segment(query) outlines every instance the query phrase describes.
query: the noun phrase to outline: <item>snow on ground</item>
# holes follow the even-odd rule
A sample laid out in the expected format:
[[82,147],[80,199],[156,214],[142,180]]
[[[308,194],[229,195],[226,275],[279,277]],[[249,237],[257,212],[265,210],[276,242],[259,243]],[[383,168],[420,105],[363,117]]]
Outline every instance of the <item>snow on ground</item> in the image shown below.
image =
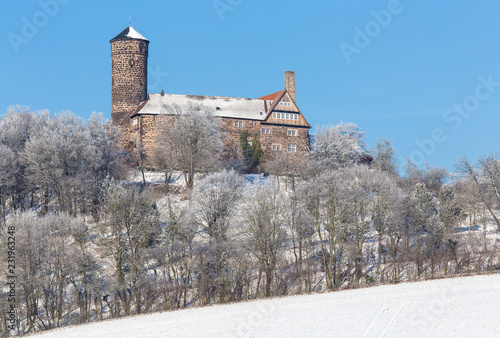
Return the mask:
[[223,337],[303,337],[307,336],[328,337],[466,337],[500,337],[500,275],[491,275],[435,280],[423,282],[381,286],[369,288],[328,293],[263,300],[227,305],[223,305],[138,316],[57,330],[41,334],[42,337]]

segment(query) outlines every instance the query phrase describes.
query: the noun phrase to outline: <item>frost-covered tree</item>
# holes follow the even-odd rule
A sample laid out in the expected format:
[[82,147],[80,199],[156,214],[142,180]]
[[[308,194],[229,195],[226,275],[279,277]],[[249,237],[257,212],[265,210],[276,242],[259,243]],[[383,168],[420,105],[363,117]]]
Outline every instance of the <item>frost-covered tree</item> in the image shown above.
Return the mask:
[[[493,189],[494,195],[496,195],[497,191],[500,190],[500,186],[495,185],[495,180],[491,180],[491,175],[495,171],[491,171],[488,167],[487,161],[484,158],[480,170],[476,168],[469,162],[464,155],[455,165],[458,172],[463,175],[467,177],[476,185],[479,197],[481,201],[484,205],[495,222],[497,226],[498,231],[500,231],[500,220],[494,211],[495,206],[493,201],[497,198],[492,196],[491,195]],[[481,176],[482,172],[486,172],[486,176],[490,176],[489,180],[493,185],[489,185],[489,189],[482,175]]]
[[279,259],[284,248],[283,246],[286,238],[286,232],[284,227],[285,221],[283,214],[283,208],[286,203],[286,195],[278,191],[275,186],[262,185],[248,191],[244,198],[245,202],[243,209],[243,218],[245,226],[247,241],[247,248],[257,260],[259,264],[259,275],[257,283],[257,297],[262,276],[265,272],[265,296],[269,298],[272,294],[272,287],[273,277],[279,262]]
[[1,222],[5,222],[7,205],[7,200],[9,196],[11,189],[15,186],[16,182],[16,175],[19,169],[19,168],[16,164],[17,159],[13,151],[8,147],[0,143],[0,172],[2,173],[0,176],[0,218]]
[[396,162],[395,151],[392,145],[392,140],[382,139],[377,139],[377,143],[374,155],[373,166],[394,176],[398,176]]
[[342,171],[335,171],[329,170],[311,178],[299,186],[297,193],[301,201],[302,207],[307,214],[310,223],[314,225],[316,233],[319,239],[319,245],[321,252],[322,265],[325,272],[326,282],[326,286],[331,289],[339,287],[340,282],[341,268],[344,262],[345,251],[348,227],[352,218],[349,213],[348,204],[344,194],[347,191],[344,189],[345,179]]
[[310,155],[311,164],[317,169],[322,170],[328,169],[333,170],[350,165],[357,162],[362,154],[365,152],[367,147],[364,141],[365,133],[354,123],[342,123],[335,126],[324,126],[319,128],[314,136],[314,141]]
[[210,285],[210,290],[213,290],[214,295],[208,294],[208,299],[218,295],[220,302],[224,301],[228,292],[230,282],[227,277],[230,275],[230,267],[229,260],[231,255],[232,247],[228,232],[232,219],[236,212],[239,201],[241,197],[243,185],[243,179],[234,171],[228,171],[224,171],[209,175],[200,181],[193,191],[191,211],[193,219],[198,226],[208,236],[208,244],[205,251],[205,256],[203,260],[203,270],[202,275],[206,288]]
[[456,200],[452,189],[450,185],[445,185],[441,187],[439,197],[439,217],[441,221],[444,225],[446,233],[449,233],[453,228],[462,218],[463,213]]
[[79,212],[85,213],[95,208],[97,203],[96,188],[102,180],[108,176],[116,176],[120,173],[118,161],[120,155],[117,145],[119,135],[115,128],[104,122],[101,116],[94,114],[88,122],[84,121],[70,112],[66,112],[47,119],[45,124],[29,138],[21,155],[22,163],[26,168],[27,181],[31,189],[37,189],[41,196],[41,208],[43,213],[47,213],[49,201],[53,196],[56,200],[59,211],[75,215]]
[[[34,203],[33,190],[29,187],[25,170],[25,165],[23,164],[21,156],[29,139],[40,132],[48,117],[48,112],[33,113],[26,107],[17,106],[8,108],[8,112],[0,119],[0,143],[9,149],[14,158],[10,163],[7,177],[9,177],[14,184],[8,188],[4,185],[2,195],[5,200],[6,195],[11,196],[11,206],[14,211],[18,209],[25,210],[25,199],[31,194],[31,207]],[[13,172],[14,176],[10,176]]]
[[345,195],[345,199],[347,204],[348,214],[351,220],[347,232],[347,236],[352,248],[351,256],[354,263],[355,273],[355,278],[359,284],[363,275],[364,255],[364,245],[369,237],[369,233],[373,224],[373,218],[376,214],[375,209],[383,203],[388,203],[386,200],[390,198],[390,178],[384,173],[378,170],[374,170],[364,166],[357,166],[345,169],[345,181],[343,190]]
[[[438,213],[434,200],[433,195],[422,182],[416,185],[414,194],[416,203],[415,224],[416,241],[417,247],[416,260],[418,277],[422,272],[423,265],[422,262],[422,255],[426,253],[432,258],[432,267],[431,271],[433,274],[434,262],[436,252],[440,250],[442,245],[444,233],[444,224],[439,220]],[[426,246],[422,246],[421,240],[425,240]],[[423,249],[427,252],[422,252]]]
[[203,106],[191,104],[185,107],[174,105],[168,107],[169,111],[173,116],[173,119],[165,119],[160,127],[159,135],[157,139],[162,147],[170,147],[167,151],[175,156],[174,162],[183,173],[187,187],[192,190],[194,183],[194,176],[196,172],[211,170],[218,166],[219,159],[222,151],[223,143],[222,135],[219,129],[219,121],[214,117],[213,112],[208,108]]
[[[165,136],[163,133],[160,133],[157,139],[158,144],[162,144],[157,148],[152,156],[153,161],[157,169],[162,172],[165,176],[165,182],[168,192],[170,181],[176,168],[180,167],[179,166],[178,161],[178,157],[176,156],[176,152],[173,146],[166,144],[161,143]],[[163,126],[164,129],[167,126]]]
[[427,165],[426,170],[422,171],[423,177],[422,179],[427,188],[432,192],[435,197],[438,197],[440,192],[441,187],[442,187],[449,175],[446,169]]
[[[382,259],[385,251],[384,248],[389,247],[392,255],[393,267],[395,267],[395,263],[397,259],[397,253],[400,239],[401,239],[400,227],[401,221],[398,215],[400,211],[399,207],[401,202],[402,192],[396,183],[393,172],[378,169],[374,173],[374,179],[376,182],[374,192],[376,194],[371,213],[372,221],[374,228],[377,233],[377,244],[378,248],[376,273],[379,274],[381,269]],[[393,271],[393,278],[397,278],[397,269]],[[383,243],[388,236],[388,244]]]
[[155,245],[161,232],[158,209],[155,200],[150,192],[146,191],[141,192],[136,187],[126,188],[116,184],[110,191],[103,210],[100,233],[101,233],[101,244],[107,256],[112,258],[114,264],[118,287],[116,291],[123,303],[125,313],[130,315],[131,296],[135,298],[135,307],[136,313],[141,313],[141,285],[145,276],[148,259],[148,250]]

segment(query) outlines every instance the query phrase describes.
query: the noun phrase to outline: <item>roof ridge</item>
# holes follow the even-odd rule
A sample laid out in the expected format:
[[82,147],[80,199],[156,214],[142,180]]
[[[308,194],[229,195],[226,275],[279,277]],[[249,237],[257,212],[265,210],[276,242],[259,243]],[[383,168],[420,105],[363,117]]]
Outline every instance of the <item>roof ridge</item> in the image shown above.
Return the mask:
[[[207,95],[187,94],[179,94],[169,93],[165,93],[164,96],[171,95],[180,96],[195,97],[214,98],[228,98],[232,99],[251,100],[262,100],[264,99],[258,98],[236,97],[230,96]],[[155,93],[153,94],[149,94],[152,95],[160,95],[159,93]]]

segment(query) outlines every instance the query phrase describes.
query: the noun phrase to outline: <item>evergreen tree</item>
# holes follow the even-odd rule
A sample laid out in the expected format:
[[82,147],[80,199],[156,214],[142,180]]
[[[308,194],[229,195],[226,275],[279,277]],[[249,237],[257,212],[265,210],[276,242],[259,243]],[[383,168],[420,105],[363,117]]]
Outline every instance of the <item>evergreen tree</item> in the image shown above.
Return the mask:
[[259,165],[263,155],[263,151],[260,142],[255,136],[250,144],[248,144],[248,140],[249,132],[246,130],[241,133],[239,138],[240,144],[245,161],[245,167],[248,172],[254,172]]

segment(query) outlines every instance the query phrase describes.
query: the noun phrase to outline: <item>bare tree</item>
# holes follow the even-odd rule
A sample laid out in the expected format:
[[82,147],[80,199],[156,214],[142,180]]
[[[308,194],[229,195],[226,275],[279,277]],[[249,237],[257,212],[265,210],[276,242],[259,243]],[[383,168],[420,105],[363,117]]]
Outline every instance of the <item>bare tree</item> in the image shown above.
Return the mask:
[[184,108],[176,105],[168,107],[169,111],[173,116],[173,121],[166,118],[159,128],[159,133],[158,140],[161,147],[170,147],[170,149],[161,150],[174,155],[174,162],[183,173],[187,187],[191,190],[194,185],[194,176],[196,172],[203,171],[208,171],[218,166],[218,160],[221,154],[223,145],[222,136],[219,130],[219,121],[214,117],[213,112],[206,107],[198,105],[189,105]]
[[395,154],[395,150],[392,146],[392,140],[382,139],[377,139],[377,143],[375,151],[373,163],[374,167],[386,172],[396,177],[398,176]]
[[243,218],[245,223],[248,249],[256,258],[259,263],[259,278],[257,284],[257,289],[256,296],[258,296],[262,272],[266,275],[265,296],[269,298],[272,294],[272,286],[273,278],[286,237],[286,233],[283,226],[285,222],[282,211],[286,197],[283,193],[279,193],[275,186],[256,186],[253,190],[249,191],[247,196],[245,196],[245,205],[243,213]]
[[[483,181],[483,180],[477,172],[477,171],[470,163],[464,155],[456,164],[457,171],[462,174],[466,175],[475,183],[478,188],[479,196],[483,204],[484,204],[497,225],[498,231],[500,231],[500,221],[494,212],[494,206],[491,201],[488,195],[487,186]],[[490,171],[487,168],[484,169],[488,172]],[[494,189],[498,188],[495,185]]]
[[119,288],[117,292],[123,302],[125,314],[130,314],[130,305],[132,300],[130,296],[135,298],[135,305],[136,313],[141,313],[141,282],[144,275],[148,249],[154,246],[161,231],[158,210],[153,196],[147,191],[141,192],[136,188],[127,188],[117,185],[112,187],[104,209],[101,227],[101,244],[108,256],[113,258]]
[[10,190],[15,186],[16,182],[16,175],[19,169],[19,168],[16,164],[17,159],[13,151],[8,147],[0,143],[0,172],[2,173],[0,176],[0,218],[2,223],[5,224],[6,219],[7,205],[7,199],[8,199]]
[[210,175],[201,180],[194,190],[192,200],[192,213],[194,221],[204,232],[208,237],[207,257],[206,258],[203,271],[208,279],[208,283],[214,286],[212,288],[218,296],[220,302],[224,302],[229,288],[229,282],[226,277],[230,271],[229,262],[229,258],[231,254],[231,244],[228,237],[228,231],[238,203],[242,193],[243,182],[241,177],[237,173],[233,171],[228,172],[224,171]]

